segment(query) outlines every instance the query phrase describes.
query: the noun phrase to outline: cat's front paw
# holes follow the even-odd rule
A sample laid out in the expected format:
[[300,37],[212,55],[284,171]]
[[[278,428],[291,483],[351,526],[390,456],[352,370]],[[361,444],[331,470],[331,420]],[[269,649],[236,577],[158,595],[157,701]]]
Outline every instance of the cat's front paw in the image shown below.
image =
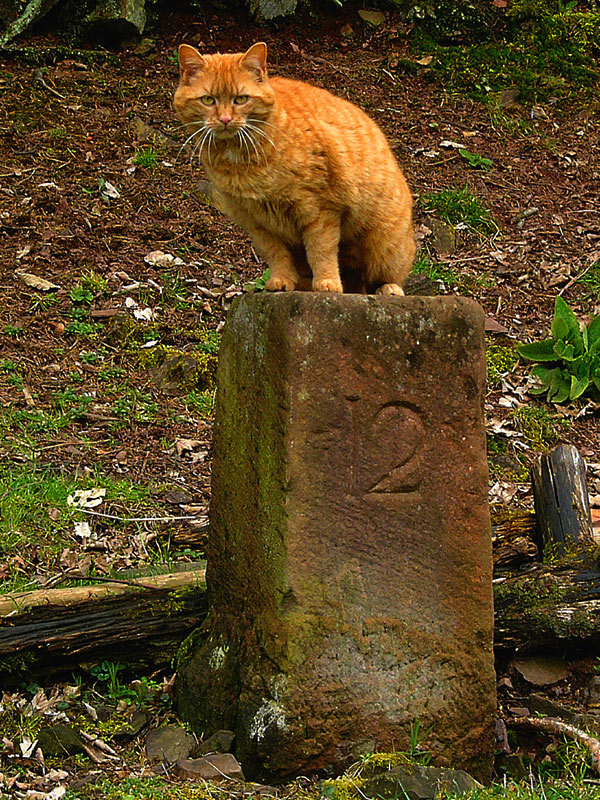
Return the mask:
[[339,279],[322,279],[324,280],[313,281],[313,291],[320,292],[325,292],[342,293],[343,291],[342,285]]
[[376,291],[377,294],[388,295],[404,296],[404,292],[401,287],[397,284],[393,283],[388,283],[380,286]]
[[270,277],[265,284],[265,289],[268,291],[292,291],[295,289],[296,283],[290,279],[285,277]]

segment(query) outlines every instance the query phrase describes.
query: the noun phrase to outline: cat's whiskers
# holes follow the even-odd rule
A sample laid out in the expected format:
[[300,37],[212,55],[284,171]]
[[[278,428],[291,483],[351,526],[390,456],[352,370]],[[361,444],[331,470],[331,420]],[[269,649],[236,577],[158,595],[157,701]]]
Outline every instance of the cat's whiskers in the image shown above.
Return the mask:
[[248,163],[249,164],[251,160],[251,156],[247,141],[247,134],[243,128],[239,128],[237,132],[240,141],[240,145],[245,149],[247,153]]
[[266,160],[264,149],[263,147],[261,154],[258,149],[257,144],[248,129],[252,130],[252,127],[246,123],[246,125],[240,128],[240,131],[243,131],[243,135],[252,147],[256,155],[257,161],[261,162],[261,157]]
[[203,128],[199,128],[190,135],[183,143],[180,147],[178,154],[178,158],[181,153],[193,139],[197,136],[202,133]]
[[[246,127],[251,131],[263,137],[267,141],[274,147],[276,147],[272,139],[262,129],[255,125],[247,122]],[[264,153],[264,146],[263,151]]]

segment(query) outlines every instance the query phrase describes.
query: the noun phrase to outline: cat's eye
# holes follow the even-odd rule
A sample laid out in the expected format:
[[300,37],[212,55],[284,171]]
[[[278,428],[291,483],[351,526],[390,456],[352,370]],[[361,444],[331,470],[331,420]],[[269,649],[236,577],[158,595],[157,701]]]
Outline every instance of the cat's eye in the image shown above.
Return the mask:
[[200,98],[200,102],[201,101],[203,105],[210,106],[214,105],[216,101],[214,97],[209,95],[205,95],[201,97]]
[[249,95],[238,95],[233,98],[233,103],[237,105],[241,105],[247,103],[249,99]]

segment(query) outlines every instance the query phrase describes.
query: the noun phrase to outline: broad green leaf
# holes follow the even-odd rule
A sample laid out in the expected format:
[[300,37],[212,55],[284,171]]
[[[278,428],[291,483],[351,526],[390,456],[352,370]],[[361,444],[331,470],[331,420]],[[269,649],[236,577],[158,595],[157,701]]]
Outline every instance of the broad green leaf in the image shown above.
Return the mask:
[[570,388],[570,383],[565,378],[561,378],[557,384],[557,388],[555,392],[549,399],[554,403],[561,403],[569,398]]
[[530,375],[538,379],[547,386],[550,386],[555,378],[560,374],[560,367],[550,367],[540,364],[532,368]]
[[562,338],[561,340],[556,341],[554,346],[554,350],[557,356],[561,359],[567,361],[573,361],[579,354],[575,354],[575,349],[573,344],[565,342]]
[[516,349],[520,355],[529,360],[536,361],[556,361],[557,357],[554,351],[554,338],[545,340],[521,345]]
[[577,376],[571,375],[571,384],[569,394],[569,399],[573,400],[578,398],[584,393],[587,388],[589,384],[589,378],[585,377],[581,379],[575,378]]
[[591,350],[594,346],[598,346],[598,343],[600,343],[600,314],[594,317],[588,325],[586,329],[587,336],[587,340],[588,348]]
[[569,307],[562,297],[558,296],[555,302],[555,311],[551,329],[555,339],[563,339],[572,343],[577,354],[581,354],[584,350],[583,339],[577,318],[573,311]]

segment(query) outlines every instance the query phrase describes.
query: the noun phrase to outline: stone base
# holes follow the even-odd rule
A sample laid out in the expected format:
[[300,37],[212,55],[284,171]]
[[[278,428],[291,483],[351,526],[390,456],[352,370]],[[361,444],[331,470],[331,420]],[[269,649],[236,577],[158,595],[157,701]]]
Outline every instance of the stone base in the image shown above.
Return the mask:
[[180,665],[177,687],[180,711],[196,731],[209,734],[222,727],[236,730],[237,756],[248,776],[274,780],[331,767],[341,769],[365,751],[406,749],[412,725],[417,721],[437,765],[461,768],[484,780],[491,775],[495,700],[493,660],[492,566],[483,411],[485,360],[482,311],[474,301],[454,297],[428,298],[294,293],[245,296],[233,306],[224,332],[219,363],[210,537],[207,579],[211,609],[202,635],[189,642]]

